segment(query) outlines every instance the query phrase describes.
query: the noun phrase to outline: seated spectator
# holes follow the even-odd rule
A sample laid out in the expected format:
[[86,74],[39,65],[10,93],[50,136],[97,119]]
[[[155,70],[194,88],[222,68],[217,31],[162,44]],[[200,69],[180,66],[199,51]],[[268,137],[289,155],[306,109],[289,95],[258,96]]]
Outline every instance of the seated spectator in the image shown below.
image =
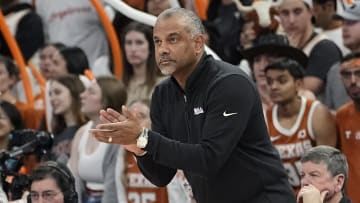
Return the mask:
[[78,130],[73,141],[69,165],[77,181],[77,189],[81,202],[86,203],[101,203],[99,202],[114,203],[122,202],[126,198],[124,194],[119,196],[123,199],[117,199],[117,193],[125,191],[116,190],[115,183],[116,177],[114,177],[115,171],[116,158],[119,147],[118,145],[100,142],[94,137],[89,134],[89,129],[93,128],[100,123],[99,117],[101,109],[112,108],[120,111],[122,105],[126,104],[126,91],[122,81],[111,76],[105,76],[94,79],[80,96],[81,102],[81,112],[85,114],[90,120]]
[[[265,73],[264,71],[267,65],[271,64],[275,60],[281,58],[279,57],[292,59],[296,61],[303,67],[305,67],[307,62],[307,56],[299,49],[290,46],[287,37],[283,35],[269,33],[259,35],[253,42],[252,46],[242,52],[244,56],[248,61],[252,70],[252,74],[261,97],[263,108],[264,111],[273,105],[273,103],[270,97],[270,90],[266,80]],[[301,79],[298,93],[299,95],[309,99],[315,99],[315,95],[310,91],[303,88],[302,80]]]
[[0,103],[0,151],[5,150],[9,150],[9,134],[14,130],[19,130],[24,128],[23,123],[23,121],[20,113],[16,107],[12,104],[4,100],[1,100]]
[[[351,100],[347,103],[341,106],[336,113],[336,121],[340,145],[339,147],[346,156],[349,164],[349,179],[346,184],[346,190],[349,197],[354,202],[360,202],[360,194],[358,188],[360,180],[360,155],[359,157],[360,149],[360,101],[360,53],[351,53],[343,58],[341,62],[340,73],[342,82]],[[359,10],[359,7],[353,7],[356,8]]]
[[21,101],[13,94],[12,89],[16,82],[20,80],[20,75],[19,70],[11,59],[3,56],[0,56],[0,99],[7,101],[13,104],[17,107],[20,112],[25,124],[25,128],[39,129],[42,119],[44,115],[44,111],[35,109],[34,107],[27,104]]
[[54,161],[61,162],[66,164],[69,158],[70,154],[71,144],[76,132],[86,121],[85,115],[80,111],[81,104],[80,101],[80,95],[84,90],[85,88],[78,76],[70,74],[56,77],[50,81],[49,94],[50,101],[52,108],[52,132],[54,135],[53,147],[52,147],[50,159]]
[[77,47],[66,47],[59,49],[59,51],[54,53],[52,57],[53,66],[52,77],[65,74],[69,74],[68,73],[77,75],[84,74],[84,71],[89,69],[90,68],[89,63],[87,57],[85,53],[81,48]]
[[337,137],[336,136],[336,127],[334,118],[328,109],[318,101],[307,99],[298,95],[298,93],[302,86],[302,80],[304,76],[303,68],[295,61],[291,59],[279,59],[272,63],[265,68],[265,74],[268,85],[270,89],[270,97],[274,104],[272,107],[267,109],[266,114],[266,119],[271,141],[278,151],[284,167],[287,172],[290,183],[296,192],[300,189],[300,176],[299,172],[300,158],[305,152],[314,146],[319,145],[325,145],[336,146]]
[[77,193],[75,189],[75,181],[73,176],[69,169],[65,165],[56,162],[48,161],[41,165],[36,168],[31,174],[29,178],[30,180],[30,193],[28,198],[28,202],[36,203],[37,202],[67,203],[78,203],[78,197]]
[[340,152],[339,150],[329,146],[317,146],[306,152],[301,159],[301,189],[298,194],[297,199],[297,203],[352,203],[345,195],[345,184],[348,178],[348,166],[345,155]]
[[127,104],[131,103],[136,100],[143,100],[150,99],[154,88],[156,84],[163,78],[159,76],[157,66],[155,61],[153,37],[152,32],[152,28],[146,25],[136,22],[132,22],[125,28],[124,35],[123,67],[124,73],[123,80],[125,85],[127,89],[128,95]]
[[292,46],[302,50],[308,57],[308,62],[305,69],[304,86],[315,94],[320,101],[324,100],[325,93],[326,77],[328,72],[333,64],[341,60],[342,54],[340,50],[334,42],[328,39],[324,34],[315,32],[312,20],[313,16],[309,3],[312,1],[296,0],[283,0],[283,1],[278,10],[281,24],[285,32],[289,38],[290,44]]
[[[84,72],[89,69],[89,63],[84,51],[78,47],[67,47],[60,49],[53,54],[52,59],[49,65],[51,67],[48,74],[49,78],[52,78],[63,75],[72,74],[79,76],[85,87],[89,82],[89,80],[83,76]],[[50,104],[49,93],[49,81],[46,86],[45,94],[46,112],[46,125],[49,132],[52,132],[52,127],[51,123],[52,117],[52,108]]]
[[[349,48],[351,53],[356,53],[360,52],[360,39],[358,35],[360,28],[360,1],[340,1],[347,4],[341,4],[342,8],[339,11],[337,17],[343,21],[342,28],[343,35],[342,36],[345,47]],[[332,67],[328,74],[327,78],[326,97],[325,104],[329,106],[332,109],[337,110],[343,105],[347,103],[351,100],[346,91],[343,84],[340,74],[340,62]],[[355,202],[360,202],[360,194],[359,198],[355,199],[351,197]],[[353,178],[350,179],[353,180]]]
[[40,49],[39,52],[39,66],[41,73],[46,80],[51,79],[53,76],[53,72],[52,68],[53,68],[52,58],[55,53],[61,49],[65,49],[65,45],[61,43],[49,43],[51,44],[47,44]]
[[325,34],[330,40],[334,41],[336,45],[341,49],[342,55],[345,55],[349,53],[349,49],[344,46],[342,35],[342,22],[340,19],[334,18],[334,15],[336,15],[338,9],[339,11],[343,8],[340,8],[341,3],[337,4],[337,0],[313,0],[312,3],[312,11],[315,22],[315,25],[318,30],[319,28],[319,32]]

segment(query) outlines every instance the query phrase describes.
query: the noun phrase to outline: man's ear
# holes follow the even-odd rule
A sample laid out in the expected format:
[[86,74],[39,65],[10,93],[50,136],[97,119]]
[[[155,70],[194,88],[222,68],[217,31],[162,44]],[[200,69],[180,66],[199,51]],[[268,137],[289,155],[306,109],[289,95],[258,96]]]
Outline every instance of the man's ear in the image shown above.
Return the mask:
[[303,80],[301,79],[295,79],[296,90],[299,91],[301,89],[303,89],[304,83],[303,85]]
[[345,175],[343,174],[339,174],[335,176],[336,186],[335,190],[337,191],[335,192],[340,192],[344,186],[345,182]]
[[197,35],[194,37],[195,47],[194,46],[195,50],[196,55],[197,55],[201,54],[204,48],[205,40],[206,40],[204,35],[202,34],[198,34],[200,35]]

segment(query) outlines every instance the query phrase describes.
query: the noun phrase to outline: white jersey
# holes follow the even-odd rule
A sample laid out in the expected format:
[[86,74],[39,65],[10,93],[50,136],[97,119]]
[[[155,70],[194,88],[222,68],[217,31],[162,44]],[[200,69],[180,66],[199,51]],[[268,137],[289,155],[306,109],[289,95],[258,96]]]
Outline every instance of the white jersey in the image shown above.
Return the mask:
[[93,7],[89,0],[36,0],[36,11],[42,18],[44,25],[44,30],[47,35],[48,42],[61,42],[69,46],[77,46],[83,49],[88,57],[91,68],[96,60],[101,56],[108,55],[108,45],[106,35],[97,13]]

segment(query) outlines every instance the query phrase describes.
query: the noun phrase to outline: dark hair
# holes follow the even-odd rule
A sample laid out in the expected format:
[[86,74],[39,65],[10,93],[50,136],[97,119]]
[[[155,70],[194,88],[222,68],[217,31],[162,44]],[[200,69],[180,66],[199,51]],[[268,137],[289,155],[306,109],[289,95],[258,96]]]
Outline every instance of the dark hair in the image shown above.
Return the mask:
[[131,79],[134,75],[134,71],[132,66],[128,61],[126,57],[124,45],[125,43],[125,38],[127,34],[131,31],[136,31],[142,33],[145,37],[145,38],[149,45],[149,54],[146,67],[146,79],[144,83],[145,86],[150,87],[148,88],[148,92],[149,94],[156,82],[157,72],[157,67],[156,65],[154,51],[153,32],[151,27],[141,23],[137,22],[132,22],[126,26],[122,36],[123,36],[122,42],[123,50],[123,72],[124,70],[123,81],[126,87],[127,86],[128,86]]
[[264,71],[266,73],[270,70],[280,70],[285,71],[286,69],[295,80],[304,78],[304,71],[302,67],[297,61],[287,58],[280,58],[278,59],[277,59],[272,63],[267,66]]
[[63,49],[67,46],[66,45],[60,42],[57,42],[53,43],[48,43],[44,44],[41,48],[40,46],[40,50],[42,50],[46,48],[47,47],[52,46],[59,50],[62,49]]
[[5,113],[8,117],[15,130],[23,129],[24,127],[24,123],[21,115],[17,107],[9,102],[8,102],[4,100],[0,100],[0,106],[1,108]]
[[9,77],[13,77],[17,80],[16,81],[20,79],[20,74],[19,69],[15,64],[11,58],[1,55],[0,56],[0,63],[4,64],[9,75]]
[[67,47],[60,49],[59,52],[62,56],[64,59],[66,63],[66,67],[69,73],[72,74],[78,75],[83,74],[85,70],[89,69],[89,64],[88,59],[85,53],[81,48],[77,47]]
[[338,0],[313,0],[313,2],[323,6],[325,4],[328,2],[332,2],[334,6],[335,12],[337,8],[337,2],[336,1]]
[[[81,81],[78,76],[70,74],[66,75],[59,76],[54,78],[53,81],[56,81],[68,88],[72,97],[71,108],[72,111],[76,117],[76,121],[79,126],[85,123],[86,120],[85,117],[80,111],[81,106],[80,101],[80,93],[84,91],[85,89],[84,85]],[[54,134],[55,133],[59,133],[63,131],[67,126],[66,125],[65,120],[63,115],[53,115],[52,126]]]
[[60,189],[62,192],[64,196],[64,202],[69,203],[74,203],[78,201],[77,192],[76,194],[75,186],[75,182],[74,177],[68,168],[63,164],[51,161],[48,161],[34,169],[30,175],[29,178],[30,182],[30,186],[34,182],[43,180],[49,178],[51,178],[55,180],[56,184]]
[[360,52],[356,52],[354,53],[350,53],[346,55],[341,59],[341,63],[343,63],[349,61],[350,61],[356,58],[360,58]]
[[103,108],[112,108],[118,111],[121,111],[121,106],[126,104],[127,97],[127,93],[124,85],[122,81],[112,76],[102,76],[96,78],[97,83],[101,89],[102,101]]

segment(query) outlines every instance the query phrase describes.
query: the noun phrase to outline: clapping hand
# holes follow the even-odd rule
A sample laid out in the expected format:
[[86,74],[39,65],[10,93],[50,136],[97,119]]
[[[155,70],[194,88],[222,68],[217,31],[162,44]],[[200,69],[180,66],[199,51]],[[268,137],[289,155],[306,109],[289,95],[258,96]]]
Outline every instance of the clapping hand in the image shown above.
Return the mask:
[[100,118],[101,124],[97,125],[95,129],[90,129],[89,132],[96,137],[95,138],[101,142],[120,144],[124,146],[127,150],[132,152],[136,154],[142,154],[144,151],[136,147],[136,140],[142,131],[141,123],[136,112],[131,110],[124,106],[122,106],[122,114],[110,108],[100,111]]

